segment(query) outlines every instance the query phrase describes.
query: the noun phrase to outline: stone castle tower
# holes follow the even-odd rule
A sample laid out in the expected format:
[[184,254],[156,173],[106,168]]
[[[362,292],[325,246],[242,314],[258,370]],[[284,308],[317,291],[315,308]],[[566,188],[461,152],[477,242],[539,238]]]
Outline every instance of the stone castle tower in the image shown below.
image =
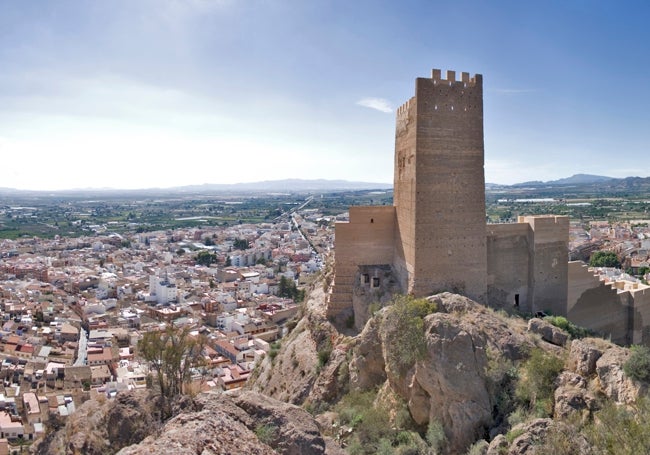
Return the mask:
[[395,292],[424,296],[449,290],[497,307],[514,306],[525,312],[551,310],[556,314],[566,314],[568,248],[568,218],[560,216],[522,217],[518,223],[486,225],[484,166],[482,77],[465,73],[457,81],[455,72],[449,70],[443,79],[440,70],[433,70],[431,78],[416,78],[415,96],[398,109],[396,123],[394,186],[394,206],[350,207],[349,222],[336,224],[334,285],[328,303],[328,316],[341,319],[353,316],[358,329],[367,321],[369,304],[388,301]]
[[416,78],[415,96],[397,110],[394,180],[394,203],[396,210],[396,254],[392,265],[403,290],[417,296],[430,295],[445,289],[466,295],[480,302],[485,302],[487,289],[486,225],[484,163],[482,76],[463,73],[457,82],[454,71],[447,71],[447,77],[443,79],[440,70],[433,70],[431,78]]

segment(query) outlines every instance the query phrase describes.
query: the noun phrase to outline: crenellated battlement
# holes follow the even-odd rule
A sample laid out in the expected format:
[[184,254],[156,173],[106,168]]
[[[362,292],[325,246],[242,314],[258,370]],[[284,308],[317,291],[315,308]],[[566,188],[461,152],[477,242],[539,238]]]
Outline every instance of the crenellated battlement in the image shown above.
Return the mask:
[[466,72],[461,72],[461,78],[458,82],[456,79],[456,71],[446,70],[446,79],[442,79],[442,73],[440,69],[433,69],[431,78],[435,84],[445,82],[450,84],[455,83],[462,83],[468,86],[482,85],[482,74],[476,74],[470,78],[470,74]]
[[400,106],[397,110],[397,116],[399,116],[407,112],[409,112],[408,111],[411,101],[412,103],[415,98],[414,96]]

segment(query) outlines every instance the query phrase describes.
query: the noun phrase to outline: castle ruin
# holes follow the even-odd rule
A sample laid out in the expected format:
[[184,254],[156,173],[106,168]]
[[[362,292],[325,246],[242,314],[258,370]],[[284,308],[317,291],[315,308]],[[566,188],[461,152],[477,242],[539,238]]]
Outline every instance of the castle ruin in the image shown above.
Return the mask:
[[556,314],[566,313],[569,221],[567,216],[527,216],[512,224],[486,224],[484,164],[482,75],[463,73],[457,81],[455,71],[448,71],[444,79],[440,70],[433,70],[431,78],[416,78],[414,96],[398,109],[396,122],[393,206],[362,206],[349,208],[349,222],[336,224],[336,253],[334,286],[328,303],[328,316],[340,319],[354,316],[356,328],[361,328],[368,318],[368,306],[374,302],[388,300],[394,292],[425,296],[444,291],[455,292],[495,307],[517,307],[521,312],[552,311]]

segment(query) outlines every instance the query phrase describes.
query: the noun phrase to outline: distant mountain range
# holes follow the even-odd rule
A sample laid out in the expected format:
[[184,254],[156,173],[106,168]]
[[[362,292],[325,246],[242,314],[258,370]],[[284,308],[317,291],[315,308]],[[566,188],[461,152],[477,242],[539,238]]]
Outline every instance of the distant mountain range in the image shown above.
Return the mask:
[[287,193],[304,192],[327,192],[363,190],[391,190],[393,185],[389,183],[358,182],[354,181],[317,179],[312,180],[302,179],[285,179],[246,183],[226,184],[209,184],[191,185],[165,188],[127,189],[101,188],[81,188],[65,190],[51,190],[47,191],[27,190],[0,187],[0,195],[31,195],[35,196],[52,195],[73,195],[112,194],[116,195],[125,194],[140,194],[144,195],[165,194],[195,194],[218,193],[277,192]]
[[556,180],[544,182],[538,181],[534,181],[519,183],[510,186],[527,186],[548,185],[552,186],[569,185],[594,184],[614,180],[615,178],[604,176],[585,174],[575,174],[573,176]]
[[[375,190],[392,190],[393,185],[389,183],[364,182],[341,180],[309,179],[287,179],[233,184],[211,184],[191,185],[166,188],[154,188],[131,190],[103,188],[91,188],[49,191],[20,190],[0,187],[0,195],[26,195],[38,197],[53,195],[68,196],[88,196],[104,194],[117,195],[155,195],[229,193],[290,193],[352,191]],[[509,185],[486,183],[486,190],[509,189],[513,191],[535,189],[561,190],[561,188],[586,190],[593,192],[650,192],[650,177],[638,177],[614,178],[605,176],[585,174],[576,174],[570,177],[549,181],[530,181]]]
[[604,195],[632,195],[641,196],[650,195],[650,177],[637,177],[615,178],[604,176],[584,174],[577,174],[570,177],[551,181],[531,181],[510,185],[486,184],[486,190],[500,193],[505,192],[511,192],[521,194],[535,194],[540,195],[545,194],[560,197],[568,195],[589,195],[593,196]]
[[208,184],[177,187],[173,190],[184,192],[229,191],[274,191],[285,192],[308,191],[328,191],[351,190],[392,189],[393,185],[388,183],[379,183],[318,179],[313,180],[299,179],[286,179],[284,180],[273,180],[248,183],[226,184]]

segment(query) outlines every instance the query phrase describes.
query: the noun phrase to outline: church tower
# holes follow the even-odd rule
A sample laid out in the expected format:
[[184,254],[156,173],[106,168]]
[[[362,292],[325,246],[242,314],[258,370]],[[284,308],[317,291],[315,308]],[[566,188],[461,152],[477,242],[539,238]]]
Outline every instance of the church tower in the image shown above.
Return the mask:
[[487,268],[483,120],[482,76],[478,74],[471,78],[468,73],[463,73],[457,82],[455,71],[447,71],[446,79],[441,78],[441,70],[432,70],[432,78],[416,78],[415,96],[398,108],[395,147],[394,186],[394,204],[396,212],[394,269],[403,291],[418,296],[426,296],[445,290],[456,292],[485,303],[487,292]]

